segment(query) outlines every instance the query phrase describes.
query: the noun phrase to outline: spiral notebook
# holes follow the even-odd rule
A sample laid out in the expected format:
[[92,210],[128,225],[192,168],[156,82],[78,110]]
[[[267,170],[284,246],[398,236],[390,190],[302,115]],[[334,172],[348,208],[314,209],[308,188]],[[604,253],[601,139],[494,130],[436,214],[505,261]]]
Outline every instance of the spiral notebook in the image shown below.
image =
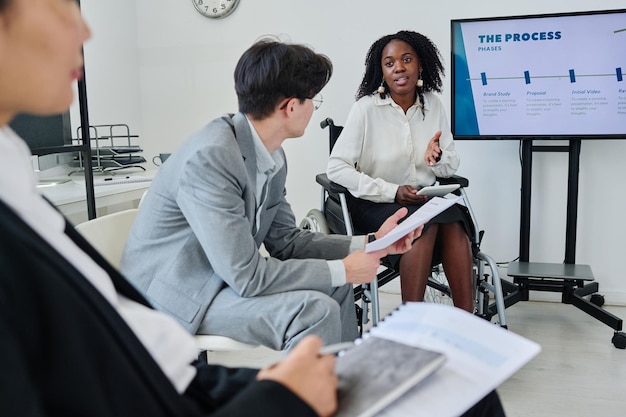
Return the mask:
[[339,407],[335,417],[370,417],[376,414],[426,378],[442,366],[445,361],[445,355],[437,352],[407,345],[378,337],[370,336],[356,342],[355,347],[344,352],[337,360],[336,371],[339,377],[338,396]]
[[[455,417],[461,415],[518,370],[540,352],[540,346],[534,342],[481,318],[454,307],[432,303],[409,302],[400,306],[357,340],[354,347],[339,355],[336,369],[339,376],[338,411],[337,416],[344,417],[368,416],[385,417]],[[453,393],[454,401],[450,401],[447,393]]]

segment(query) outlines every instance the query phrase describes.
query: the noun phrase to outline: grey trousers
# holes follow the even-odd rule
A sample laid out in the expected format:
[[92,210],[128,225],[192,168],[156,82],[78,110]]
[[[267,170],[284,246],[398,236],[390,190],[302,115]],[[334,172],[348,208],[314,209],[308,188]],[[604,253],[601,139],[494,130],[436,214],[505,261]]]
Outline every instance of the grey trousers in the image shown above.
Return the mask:
[[197,334],[206,334],[226,336],[247,343],[260,344],[275,350],[289,350],[301,339],[310,334],[318,335],[326,344],[330,344],[354,340],[359,336],[356,317],[352,284],[329,288],[329,294],[311,290],[293,291],[249,298],[240,297],[229,287],[224,288],[217,296],[210,306]]

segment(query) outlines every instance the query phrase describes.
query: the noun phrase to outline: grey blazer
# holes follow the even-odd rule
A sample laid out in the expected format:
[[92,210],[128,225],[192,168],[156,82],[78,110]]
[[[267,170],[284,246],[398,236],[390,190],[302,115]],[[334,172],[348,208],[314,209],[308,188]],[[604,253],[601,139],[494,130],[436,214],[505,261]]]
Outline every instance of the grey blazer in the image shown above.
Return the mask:
[[[196,133],[169,158],[155,178],[136,218],[122,257],[121,270],[147,297],[155,307],[174,316],[192,333],[196,333],[214,297],[227,285],[242,297],[252,297],[295,290],[318,290],[327,292],[332,283],[326,259],[340,259],[348,255],[351,238],[344,236],[328,236],[298,229],[292,210],[285,197],[286,165],[272,178],[258,228],[256,224],[256,155],[249,124],[244,114],[226,115],[212,121]],[[259,248],[263,242],[271,257],[267,258],[260,255]]]

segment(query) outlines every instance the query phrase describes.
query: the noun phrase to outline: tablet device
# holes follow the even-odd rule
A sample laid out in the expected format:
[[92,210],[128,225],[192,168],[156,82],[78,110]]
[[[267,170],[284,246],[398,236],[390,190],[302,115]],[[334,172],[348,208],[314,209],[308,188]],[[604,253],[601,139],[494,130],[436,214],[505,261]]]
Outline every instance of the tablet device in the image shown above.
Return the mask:
[[458,184],[450,184],[446,185],[427,186],[422,188],[417,192],[417,195],[425,195],[430,197],[435,196],[443,196],[459,188],[461,186]]

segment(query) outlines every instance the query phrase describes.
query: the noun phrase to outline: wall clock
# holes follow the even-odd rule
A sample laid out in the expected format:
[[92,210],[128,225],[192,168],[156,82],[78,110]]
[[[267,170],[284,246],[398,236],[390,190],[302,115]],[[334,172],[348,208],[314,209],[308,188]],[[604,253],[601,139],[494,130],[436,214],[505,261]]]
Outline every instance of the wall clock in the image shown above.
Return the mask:
[[204,16],[210,18],[223,18],[231,14],[235,10],[239,3],[239,0],[192,0],[196,10]]

